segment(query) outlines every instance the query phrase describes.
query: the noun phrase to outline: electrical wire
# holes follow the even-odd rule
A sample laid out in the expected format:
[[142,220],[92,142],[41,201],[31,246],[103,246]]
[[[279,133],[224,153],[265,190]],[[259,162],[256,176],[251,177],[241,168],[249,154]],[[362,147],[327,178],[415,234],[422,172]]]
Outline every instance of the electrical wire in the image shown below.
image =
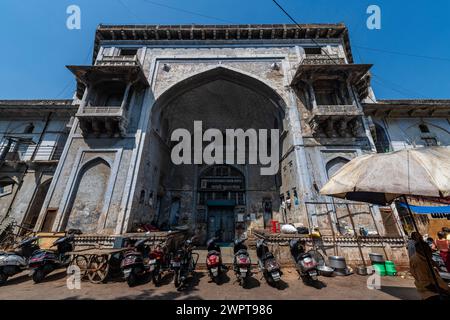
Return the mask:
[[450,61],[450,58],[441,57],[433,56],[420,55],[407,53],[396,51],[391,51],[383,49],[376,48],[372,48],[353,44],[352,46],[358,48],[365,50],[373,51],[378,52],[391,54],[395,55],[399,55],[412,57],[426,59],[435,60],[446,61]]
[[[70,86],[73,82],[73,80],[72,78],[68,80],[66,84],[63,88],[55,97],[55,99],[57,99],[65,94],[66,91]],[[91,53],[91,52],[93,49],[94,44],[91,44],[86,55],[83,60],[83,63],[87,64],[89,60]]]
[[[301,28],[301,27],[293,17],[279,4],[277,0],[272,0],[283,13],[299,28]],[[335,64],[337,64],[337,63],[325,50],[324,52],[329,59],[329,60]],[[390,87],[378,81],[378,82],[392,90],[400,93],[403,95],[405,95],[395,88],[390,88]],[[315,39],[311,38],[311,41],[318,46],[320,46],[320,45]],[[371,71],[371,75],[380,79],[381,80],[382,78],[372,72]],[[369,94],[368,97],[373,103],[377,103],[375,102]],[[419,95],[423,97],[422,93]],[[388,81],[384,80],[382,81],[386,82]],[[411,92],[413,91],[407,90]],[[363,47],[358,47],[361,48]],[[426,56],[421,56],[424,57]]]
[[222,22],[234,24],[234,22],[223,19],[216,17],[203,14],[191,11],[176,7],[160,3],[154,1],[146,0],[141,0],[147,3],[152,4],[157,6],[171,9],[177,11],[181,12],[186,13],[197,16]]

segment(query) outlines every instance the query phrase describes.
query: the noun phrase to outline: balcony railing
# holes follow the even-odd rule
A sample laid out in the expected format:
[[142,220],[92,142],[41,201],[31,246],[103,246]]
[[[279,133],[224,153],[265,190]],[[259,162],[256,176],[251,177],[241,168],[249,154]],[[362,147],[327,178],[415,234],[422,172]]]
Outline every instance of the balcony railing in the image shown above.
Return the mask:
[[137,56],[103,56],[101,60],[97,60],[95,64],[97,66],[140,66],[140,62]]
[[321,115],[326,116],[342,116],[349,115],[347,116],[363,115],[363,112],[358,109],[355,105],[349,105],[345,104],[347,105],[317,105],[313,110],[313,114],[321,116]]
[[[22,144],[17,145],[19,146],[14,146],[5,152],[3,159],[0,159],[0,161],[15,162],[30,161],[33,157],[33,161],[52,161],[59,160],[63,151],[64,145],[60,145],[56,144],[52,145],[49,145],[44,142],[44,143],[38,145]],[[0,155],[5,151],[6,145],[2,144],[0,147]]]
[[313,55],[306,55],[302,61],[302,64],[313,65],[318,65],[337,64],[345,64],[345,59],[341,58],[337,55],[334,55],[317,54]]
[[122,110],[120,106],[85,106],[81,111],[81,115],[99,115],[103,114],[108,115],[122,115]]

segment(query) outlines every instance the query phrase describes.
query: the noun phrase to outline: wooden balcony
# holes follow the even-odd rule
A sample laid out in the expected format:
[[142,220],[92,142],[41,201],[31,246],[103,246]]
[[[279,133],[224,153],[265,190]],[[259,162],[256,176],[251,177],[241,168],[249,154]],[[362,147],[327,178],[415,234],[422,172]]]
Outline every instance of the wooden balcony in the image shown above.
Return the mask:
[[364,115],[362,111],[358,109],[355,105],[319,105],[313,108],[311,116],[307,120],[311,128],[314,135],[332,138],[337,137],[357,137],[361,134],[362,126],[361,118]]
[[79,119],[80,127],[84,135],[92,134],[98,136],[105,134],[110,137],[117,137],[124,136],[127,130],[128,122],[125,110],[121,107],[109,106],[85,106],[79,110],[76,116]]

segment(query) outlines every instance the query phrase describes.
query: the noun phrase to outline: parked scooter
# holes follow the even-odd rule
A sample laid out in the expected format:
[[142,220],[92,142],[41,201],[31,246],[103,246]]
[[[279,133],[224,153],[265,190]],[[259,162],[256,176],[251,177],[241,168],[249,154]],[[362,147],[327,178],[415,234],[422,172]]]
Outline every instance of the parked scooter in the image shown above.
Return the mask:
[[297,270],[300,276],[305,283],[310,283],[317,280],[318,272],[317,268],[318,264],[310,253],[305,252],[305,242],[298,239],[293,239],[289,242],[291,254],[295,261]]
[[246,238],[242,239],[236,239],[234,243],[234,249],[233,247],[234,255],[234,259],[233,264],[235,273],[238,281],[241,286],[245,287],[251,275],[251,260],[247,248],[247,246],[243,243],[248,239]]
[[150,260],[149,256],[150,252],[150,246],[145,244],[148,239],[142,239],[137,241],[136,241],[129,251],[125,252],[124,257],[121,262],[121,268],[125,279],[130,287],[134,286],[138,281],[151,271],[150,268]]
[[280,283],[282,273],[279,265],[274,256],[270,251],[264,239],[258,239],[256,243],[256,250],[258,259],[258,263],[259,267],[262,272],[264,277],[268,283],[276,285]]
[[219,284],[220,276],[224,270],[224,266],[222,265],[221,250],[217,243],[218,237],[214,237],[207,241],[207,252],[206,263],[209,275],[212,281]]
[[[181,248],[177,249],[173,255],[171,261],[171,268],[174,274],[174,284],[177,289],[181,289],[186,283],[186,281],[190,275],[192,275],[195,269],[196,265],[198,261],[198,254],[194,254],[192,251],[194,248],[192,244],[192,239],[183,241]],[[194,259],[194,255],[196,255],[196,260]]]
[[32,237],[22,241],[17,245],[17,249],[13,252],[0,252],[0,286],[5,284],[8,278],[21,272],[28,269],[28,265],[29,259],[36,250],[39,250],[39,247],[36,242],[40,238],[36,237]]
[[33,253],[29,260],[28,266],[30,270],[30,275],[35,283],[41,282],[47,275],[53,271],[58,268],[64,267],[68,265],[70,261],[70,256],[66,255],[67,252],[73,251],[74,235],[70,234],[56,240],[52,245],[52,247],[56,246],[56,250],[39,249]]
[[159,286],[161,281],[162,275],[164,271],[170,269],[170,257],[167,251],[166,245],[162,243],[158,243],[150,253],[150,257],[149,263],[150,267],[149,271],[152,272],[152,280],[155,286]]
[[450,270],[447,270],[446,266],[444,261],[440,255],[439,252],[433,252],[432,255],[432,259],[434,262],[439,271],[439,272],[443,272],[446,273],[450,272]]

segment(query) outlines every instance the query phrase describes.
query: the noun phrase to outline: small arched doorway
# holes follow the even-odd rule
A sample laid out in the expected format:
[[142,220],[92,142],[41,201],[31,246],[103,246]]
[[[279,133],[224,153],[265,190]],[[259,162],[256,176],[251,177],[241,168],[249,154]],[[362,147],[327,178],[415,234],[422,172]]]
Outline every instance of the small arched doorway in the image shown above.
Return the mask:
[[198,185],[198,204],[207,207],[207,238],[209,239],[215,236],[219,237],[219,241],[224,242],[232,242],[235,237],[235,229],[238,227],[239,219],[236,219],[236,207],[245,206],[246,199],[245,194],[245,177],[237,168],[227,165],[214,165],[208,167],[199,174]]

